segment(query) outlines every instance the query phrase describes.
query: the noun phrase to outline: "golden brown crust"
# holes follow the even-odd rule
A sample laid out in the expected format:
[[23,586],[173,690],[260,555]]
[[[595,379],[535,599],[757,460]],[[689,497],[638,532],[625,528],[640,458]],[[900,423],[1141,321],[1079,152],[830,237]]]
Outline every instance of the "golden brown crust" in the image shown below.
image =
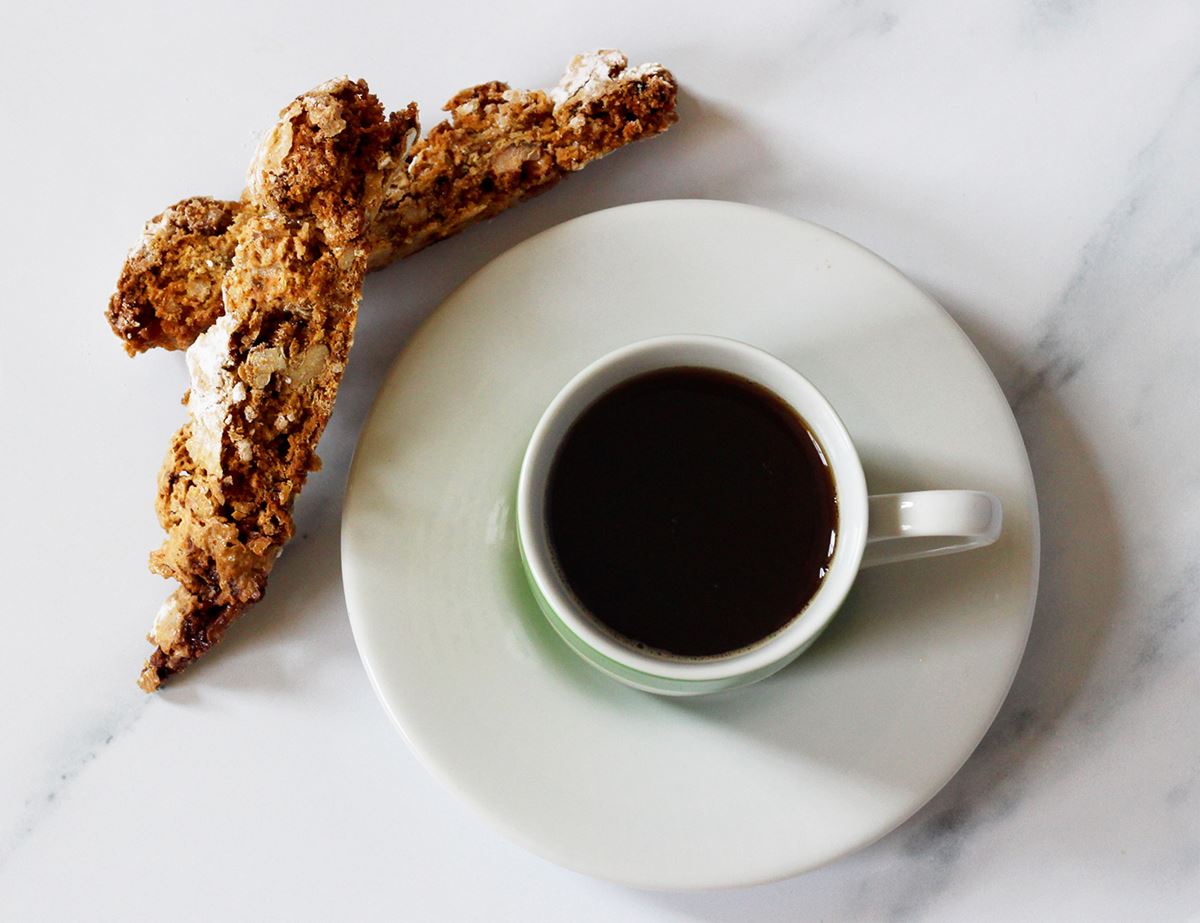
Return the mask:
[[236,617],[262,596],[272,564],[293,533],[292,506],[310,471],[319,466],[315,449],[331,412],[351,344],[367,258],[365,231],[382,198],[382,181],[399,164],[416,124],[415,106],[388,118],[364,84],[341,80],[322,85],[288,106],[259,149],[245,203],[235,225],[236,250],[222,282],[223,314],[188,350],[190,419],[174,437],[159,479],[158,515],[169,535],[151,558],[152,570],[181,584],[160,610],[151,638],[156,647],[138,683],[148,691],[207,651]]
[[461,91],[444,106],[451,116],[413,146],[408,169],[388,187],[380,214],[370,231],[372,268],[409,255],[553,186],[566,175],[628,143],[666,130],[675,120],[676,85],[670,73],[655,64],[629,70],[626,57],[615,51],[576,57],[558,88],[549,92],[516,90],[496,81]]
[[183,350],[221,314],[220,282],[231,263],[237,236],[230,229],[241,209],[241,204],[204,197],[191,197],[173,205],[147,223],[140,240],[127,257],[106,314],[115,333],[124,340],[127,351],[132,355],[155,346]]
[[[383,178],[383,204],[369,227],[370,268],[378,268],[458,232],[554,185],[566,175],[630,142],[664,132],[675,120],[676,85],[671,73],[657,64],[631,68],[621,52],[605,51],[575,57],[559,85],[548,92],[515,90],[497,81],[461,91],[444,106],[450,116],[413,145],[407,166]],[[204,271],[214,252],[231,261],[236,234],[230,220],[223,231],[205,234],[186,224],[187,232],[147,236],[126,262],[109,309],[109,322],[131,354],[157,346],[184,349],[222,313],[219,289]],[[346,176],[336,176],[337,165],[317,154],[297,183],[322,183],[319,196],[292,183],[280,186],[278,206],[286,212],[293,199],[329,213],[346,199]],[[189,198],[163,214],[222,206],[235,215],[239,204]],[[195,279],[211,282],[207,290]]]

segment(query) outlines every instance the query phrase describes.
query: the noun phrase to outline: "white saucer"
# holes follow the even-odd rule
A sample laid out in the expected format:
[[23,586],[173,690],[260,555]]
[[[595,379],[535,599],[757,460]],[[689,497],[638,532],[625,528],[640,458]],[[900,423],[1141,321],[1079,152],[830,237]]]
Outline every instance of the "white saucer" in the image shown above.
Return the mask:
[[[481,270],[451,296],[414,338],[387,376],[357,449],[345,505],[341,551],[347,604],[360,653],[383,704],[430,771],[511,837],[547,859],[586,873],[640,887],[680,889],[746,885],[801,873],[866,845],[906,820],[944,785],[977,746],[1009,689],[1030,628],[1038,569],[1038,530],[1033,485],[1021,437],[997,383],[966,337],[938,305],[881,259],[825,229],[753,207],[710,201],[662,201],[611,209],[567,222],[519,245]],[[961,486],[991,491],[1004,503],[1005,532],[997,545],[973,553],[864,571],[834,625],[795,664],[757,686],[692,700],[673,700],[627,689],[581,662],[556,636],[527,592],[515,544],[512,501],[523,448],[544,406],[578,369],[623,343],[676,332],[718,334],[766,348],[803,372],[837,407],[859,448],[872,492]]]

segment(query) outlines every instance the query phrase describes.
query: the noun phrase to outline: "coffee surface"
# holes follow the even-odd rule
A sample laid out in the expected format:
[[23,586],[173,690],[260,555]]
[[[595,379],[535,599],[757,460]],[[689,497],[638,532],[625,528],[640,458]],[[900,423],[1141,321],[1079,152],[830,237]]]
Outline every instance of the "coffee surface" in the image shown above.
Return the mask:
[[549,542],[562,578],[585,609],[614,632],[645,647],[683,657],[709,657],[740,649],[772,635],[798,615],[820,586],[832,554],[837,525],[834,483],[817,441],[795,413],[768,390],[736,376],[714,370],[684,367],[656,371],[630,379],[598,398],[571,426],[553,462],[546,495]]

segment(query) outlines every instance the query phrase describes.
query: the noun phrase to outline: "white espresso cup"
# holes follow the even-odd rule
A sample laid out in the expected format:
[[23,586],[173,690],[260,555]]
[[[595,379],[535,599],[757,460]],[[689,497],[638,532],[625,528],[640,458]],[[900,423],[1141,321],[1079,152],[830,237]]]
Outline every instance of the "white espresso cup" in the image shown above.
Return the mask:
[[[791,662],[815,640],[839,610],[861,568],[979,548],[997,541],[1003,516],[996,496],[974,490],[934,490],[869,496],[861,463],[848,431],[830,404],[806,378],[779,359],[744,343],[712,336],[667,336],[636,342],[598,359],[570,380],[547,407],[528,444],[519,476],[517,499],[517,531],[521,557],[532,590],[541,609],[562,639],[588,663],[626,684],[650,692],[673,695],[696,695],[744,685],[767,677]],[[814,594],[784,627],[756,643],[725,654],[695,658],[650,651],[618,635],[588,612],[575,597],[557,566],[549,543],[546,515],[547,484],[558,449],[574,421],[601,396],[628,379],[657,370],[682,367],[718,370],[744,378],[768,390],[796,413],[819,442],[834,483],[838,517],[836,537],[826,574]]]

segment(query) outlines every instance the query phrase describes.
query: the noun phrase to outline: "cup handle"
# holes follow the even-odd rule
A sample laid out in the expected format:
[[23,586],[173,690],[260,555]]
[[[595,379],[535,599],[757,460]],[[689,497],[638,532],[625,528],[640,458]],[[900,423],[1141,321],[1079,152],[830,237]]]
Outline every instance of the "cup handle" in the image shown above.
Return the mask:
[[1002,509],[999,500],[990,493],[966,490],[931,490],[869,496],[869,516],[867,542],[861,566],[867,567],[888,563],[949,554],[990,545],[998,539],[1002,525]]

